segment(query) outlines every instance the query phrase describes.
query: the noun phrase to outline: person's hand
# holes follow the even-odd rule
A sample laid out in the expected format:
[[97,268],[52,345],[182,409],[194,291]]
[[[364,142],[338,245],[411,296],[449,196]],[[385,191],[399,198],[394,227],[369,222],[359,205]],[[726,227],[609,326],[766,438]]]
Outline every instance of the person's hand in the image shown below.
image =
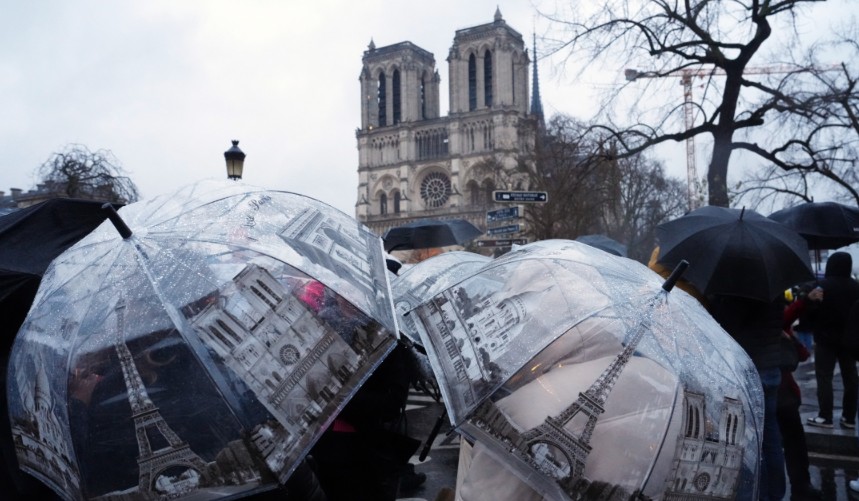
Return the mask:
[[83,368],[75,368],[72,372],[69,379],[69,392],[71,396],[89,406],[93,391],[102,378],[102,376]]
[[820,287],[815,287],[814,289],[809,292],[807,296],[810,300],[815,301],[822,301],[823,299],[824,292],[822,288]]

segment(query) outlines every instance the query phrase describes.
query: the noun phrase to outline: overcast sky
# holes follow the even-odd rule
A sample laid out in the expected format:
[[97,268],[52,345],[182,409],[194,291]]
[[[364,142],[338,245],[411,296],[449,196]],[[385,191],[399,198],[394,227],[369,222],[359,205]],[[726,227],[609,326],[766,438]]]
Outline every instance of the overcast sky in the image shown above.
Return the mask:
[[[247,155],[244,178],[247,183],[310,195],[353,215],[358,174],[355,129],[360,125],[359,76],[362,55],[372,37],[378,47],[408,40],[433,53],[442,79],[442,113],[447,112],[447,54],[457,29],[491,22],[497,6],[508,24],[524,35],[530,49],[532,32],[543,33],[546,25],[527,0],[436,0],[420,3],[398,0],[283,0],[230,2],[217,0],[77,1],[4,2],[4,27],[0,45],[0,190],[34,187],[33,170],[67,144],[78,143],[90,148],[111,150],[146,198],[200,179],[225,176],[223,153],[236,138]],[[552,71],[556,61],[540,61],[541,89],[545,114],[565,113],[584,119],[593,113],[594,93],[612,83],[613,76],[593,73],[574,83],[571,76]],[[685,180],[685,164],[669,161],[668,172]],[[618,84],[624,68],[617,69]]]

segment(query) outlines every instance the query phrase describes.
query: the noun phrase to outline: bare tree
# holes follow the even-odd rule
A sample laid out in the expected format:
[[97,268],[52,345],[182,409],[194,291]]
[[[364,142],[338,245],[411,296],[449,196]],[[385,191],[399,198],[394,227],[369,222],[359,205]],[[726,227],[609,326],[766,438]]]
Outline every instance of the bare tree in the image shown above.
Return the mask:
[[110,151],[102,149],[92,152],[85,146],[77,144],[69,144],[60,152],[55,153],[36,170],[36,176],[53,195],[66,197],[91,199],[123,204],[136,201],[139,196],[137,188],[121,167],[119,162]]
[[601,147],[598,143],[584,143],[581,137],[584,126],[572,118],[564,115],[557,115],[550,120],[543,132],[538,135],[533,164],[520,164],[520,172],[526,172],[529,189],[548,192],[548,203],[529,206],[525,212],[525,221],[529,234],[536,240],[559,238],[572,239],[579,235],[593,232],[598,225],[599,219],[598,213],[603,208],[608,197],[606,191],[608,184],[600,178],[611,171],[602,168],[606,162],[604,158],[593,154]]
[[[851,34],[815,45],[796,66],[802,70],[786,74],[775,88],[762,88],[767,98],[761,107],[762,111],[773,113],[783,125],[783,134],[769,136],[769,145],[765,147],[755,143],[739,143],[743,148],[755,151],[783,172],[776,177],[779,182],[775,187],[751,179],[746,189],[762,191],[761,197],[790,194],[802,200],[812,200],[814,196],[813,186],[841,201],[859,206],[859,176],[856,169],[857,156],[859,156],[859,67],[855,61],[859,58],[859,30],[854,26]],[[833,64],[830,57],[841,56],[844,62]]]
[[587,126],[567,116],[559,115],[553,118],[539,137],[532,167],[521,166],[528,174],[528,188],[548,192],[548,203],[528,206],[525,213],[525,219],[530,235],[537,239],[561,238],[574,239],[578,236],[597,233],[606,235],[626,245],[631,258],[646,262],[655,244],[655,227],[660,223],[682,214],[686,206],[685,184],[680,181],[666,176],[662,165],[647,158],[642,154],[620,159],[613,158],[611,144],[590,140],[582,137],[583,132],[589,130]]
[[627,246],[628,257],[646,263],[656,243],[655,232],[657,224],[682,216],[687,207],[686,185],[679,180],[666,176],[662,164],[640,154],[633,157],[618,160],[612,164],[618,173],[610,178],[617,183],[614,197],[607,206],[608,210],[602,212],[603,218],[601,225],[603,233]]
[[764,168],[751,171],[735,186],[731,190],[731,197],[735,205],[742,205],[763,214],[768,214],[787,206],[792,205],[799,201],[809,202],[814,200],[811,180],[805,172],[798,170],[785,170],[774,164],[770,164]]
[[[634,124],[617,124],[606,113],[602,124],[593,128],[602,135],[609,134],[616,140],[618,156],[632,156],[658,144],[703,135],[712,136],[713,149],[707,172],[708,198],[711,205],[727,206],[729,202],[727,182],[728,168],[733,150],[745,149],[759,155],[763,152],[749,144],[736,143],[734,134],[763,125],[765,109],[751,107],[741,94],[751,89],[760,90],[766,86],[747,77],[754,72],[750,64],[776,29],[785,39],[798,36],[792,28],[801,6],[823,0],[689,0],[682,2],[667,0],[606,0],[591,14],[577,14],[588,9],[577,9],[569,13],[546,14],[560,36],[554,51],[569,51],[570,57],[586,56],[591,63],[609,59],[628,68],[642,65],[653,68],[647,76],[705,76],[705,90],[694,103],[696,119],[689,129],[685,125],[683,105],[665,110],[660,118]],[[669,129],[676,123],[677,130]]]

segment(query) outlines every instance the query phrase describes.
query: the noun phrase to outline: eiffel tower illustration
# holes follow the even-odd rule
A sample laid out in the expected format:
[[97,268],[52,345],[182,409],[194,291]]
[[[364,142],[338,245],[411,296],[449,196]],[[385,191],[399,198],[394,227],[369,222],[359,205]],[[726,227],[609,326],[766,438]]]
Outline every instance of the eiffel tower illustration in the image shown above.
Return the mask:
[[[208,479],[206,463],[169,427],[150,398],[134,362],[131,352],[123,339],[125,328],[125,299],[121,297],[115,308],[117,323],[116,338],[114,345],[120,361],[136,431],[136,437],[139,449],[138,463],[139,469],[139,492],[146,496],[157,496],[154,483],[160,473],[173,466],[179,466],[195,470],[201,475],[201,484],[205,484]],[[154,451],[149,438],[157,433],[166,441],[167,445]]]
[[[637,331],[633,334],[624,348],[586,391],[580,392],[576,401],[555,416],[548,416],[543,423],[536,427],[521,433],[519,439],[524,451],[533,451],[533,447],[541,444],[552,446],[563,454],[569,466],[569,473],[563,476],[556,474],[560,485],[569,492],[582,491],[587,487],[588,481],[584,477],[585,464],[591,450],[590,441],[598,418],[604,411],[604,405],[613,387],[647,329],[639,325]],[[563,427],[578,414],[584,415],[587,420],[578,437]],[[524,458],[533,463],[533,457]],[[541,469],[545,469],[545,465],[539,465]]]

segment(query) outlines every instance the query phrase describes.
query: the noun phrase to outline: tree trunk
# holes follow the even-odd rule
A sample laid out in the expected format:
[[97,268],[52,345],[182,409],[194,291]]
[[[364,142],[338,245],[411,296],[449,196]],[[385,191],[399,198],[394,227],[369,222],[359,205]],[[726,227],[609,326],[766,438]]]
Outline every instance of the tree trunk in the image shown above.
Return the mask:
[[721,102],[719,108],[719,120],[713,133],[714,144],[713,151],[707,177],[708,183],[709,204],[715,206],[728,207],[729,203],[727,183],[727,176],[729,163],[733,148],[732,147],[733,136],[736,126],[735,116],[742,84],[743,67],[739,65],[726,66],[726,80]]
[[707,176],[708,186],[708,201],[709,205],[725,207],[729,206],[728,192],[727,187],[727,175],[729,162],[732,151],[731,147],[732,137],[732,130],[717,132],[714,136],[714,143],[712,156]]

